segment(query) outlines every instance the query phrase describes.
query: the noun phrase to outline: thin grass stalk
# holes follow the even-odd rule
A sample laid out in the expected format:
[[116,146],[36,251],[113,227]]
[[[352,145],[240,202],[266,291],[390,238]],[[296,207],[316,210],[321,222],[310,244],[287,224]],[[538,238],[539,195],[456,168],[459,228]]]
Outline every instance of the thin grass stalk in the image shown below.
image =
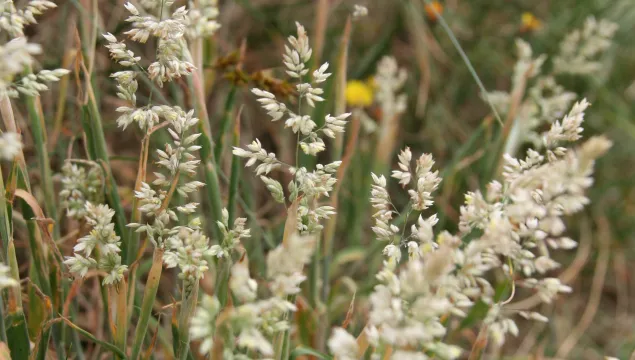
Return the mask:
[[[227,207],[228,209],[228,223],[232,225],[236,217],[236,203],[239,195],[238,190],[240,178],[240,171],[241,169],[240,158],[232,155],[231,168],[228,203]],[[232,145],[236,147],[240,146],[240,116],[241,112],[239,109],[239,114],[236,116],[234,125],[233,134]]]
[[5,313],[4,307],[5,307],[4,301],[0,301],[0,318],[4,320],[0,322],[0,341],[6,344],[7,342],[7,336],[5,324],[5,320],[4,322],[5,317],[4,313]]
[[217,269],[220,267],[220,271],[217,270],[217,275],[215,282],[215,287],[214,289],[215,295],[218,299],[222,308],[226,305],[228,301],[229,285],[229,280],[231,271],[231,267],[232,263],[231,259],[227,257],[222,257],[224,258],[219,259],[217,265]]
[[191,78],[190,86],[194,94],[196,111],[199,118],[199,130],[202,134],[199,139],[201,161],[206,184],[205,188],[208,196],[208,200],[212,211],[211,218],[206,222],[209,230],[214,238],[219,242],[222,237],[220,231],[216,225],[216,221],[219,221],[222,217],[222,206],[220,186],[218,178],[218,170],[213,151],[213,139],[207,111],[204,101],[202,83],[198,73],[194,72]]
[[214,152],[214,156],[220,163],[224,150],[224,139],[226,135],[229,131],[231,123],[231,115],[235,102],[237,90],[237,85],[233,84],[227,96],[224,106],[223,115],[221,119],[220,128],[217,141],[215,145]]
[[[278,332],[275,336],[274,341],[273,347],[274,345],[274,355],[273,359],[278,360],[284,360],[288,359],[289,348],[288,344],[290,336],[290,331],[288,329],[282,332]],[[291,296],[290,295],[288,299],[291,303],[295,303],[295,295]],[[288,313],[284,315],[283,319],[287,320],[289,315]]]
[[219,169],[214,151],[213,135],[211,130],[210,121],[205,101],[205,87],[203,75],[203,39],[200,38],[195,40],[192,46],[194,54],[186,49],[184,54],[197,68],[188,79],[189,86],[194,99],[194,107],[199,120],[199,130],[202,134],[199,140],[201,160],[206,184],[206,190],[210,207],[212,212],[212,219],[206,222],[206,226],[213,236],[219,242],[221,238],[221,234],[216,224],[222,217],[222,205],[220,187],[218,176]]
[[[2,261],[6,263],[8,262],[9,250],[10,243],[12,247],[12,242],[11,223],[9,219],[11,218],[11,209],[9,208],[9,204],[6,200],[4,180],[1,169],[0,170],[0,220],[0,236],[2,240],[3,251],[2,254]],[[4,320],[0,321],[0,341],[7,343],[7,335]],[[2,297],[0,297],[0,319],[1,319],[5,319],[4,312],[5,303],[1,301]]]
[[[430,6],[441,26],[446,33],[462,59],[480,90],[483,95],[488,93],[488,92],[480,79],[471,62],[465,53],[454,33],[449,26],[441,14],[440,15],[434,6]],[[502,120],[495,107],[488,96],[486,100],[499,124],[503,126]],[[431,5],[432,4],[431,0],[423,0],[426,4]],[[417,13],[423,14],[422,10]]]
[[325,42],[328,19],[328,15],[330,6],[330,0],[318,0],[316,4],[315,20],[314,25],[315,31],[315,40],[313,46],[313,69],[315,69],[319,66],[322,55]]
[[[39,227],[34,219],[36,215],[30,205],[21,200],[24,218],[27,219],[27,228],[29,235],[29,243],[33,260],[36,265],[37,271],[37,277],[39,280],[39,285],[43,288],[46,295],[51,297],[52,293],[46,272],[42,266],[46,263],[42,254],[43,248],[41,235]],[[30,195],[31,189],[26,163],[24,158],[24,154],[20,152],[17,157],[17,170],[15,173],[16,178],[12,180],[14,186],[24,189]],[[18,130],[10,100],[5,94],[0,100],[0,111],[7,129],[14,132],[18,132]],[[57,354],[61,358],[65,357],[64,350],[60,341],[63,328],[58,325],[53,328],[53,337]],[[43,337],[48,345],[49,334],[48,331]],[[38,352],[38,359],[44,359],[45,354]]]
[[[10,240],[12,236],[11,210],[10,205],[6,198],[5,187],[3,177],[0,170],[0,192],[1,190],[0,199],[0,216],[3,220],[0,224],[0,236],[2,236],[2,244],[3,248],[2,257],[3,261],[8,261],[8,248]],[[0,96],[0,113],[8,131],[17,132],[10,99],[5,94]],[[22,152],[17,157],[16,162],[24,163]]]
[[89,339],[96,344],[99,345],[108,350],[120,358],[126,359],[126,355],[116,346],[112,344],[98,339],[93,335],[89,332],[83,329],[68,319],[60,315],[60,318],[49,321],[49,323],[52,321],[59,321],[59,319],[65,323],[70,327],[74,329],[80,334],[84,336]]
[[[335,102],[334,106],[335,114],[343,114],[346,110],[346,94],[345,96],[347,82],[348,56],[348,49],[350,41],[350,36],[352,29],[352,21],[350,15],[347,19],[341,40],[337,62],[337,73],[335,79]],[[334,143],[333,159],[336,160],[340,159],[343,151],[343,144],[344,138],[343,134],[338,134]]]
[[108,308],[111,314],[110,318],[115,347],[116,345],[124,354],[126,351],[126,345],[128,321],[129,319],[127,309],[128,309],[127,298],[127,287],[125,279],[122,279],[122,281],[116,284],[112,284],[108,286],[108,298],[109,306]]
[[[147,169],[147,163],[149,154],[150,140],[152,134],[157,130],[166,126],[168,123],[167,122],[156,126],[148,131],[142,141],[139,160],[139,168],[135,182],[135,191],[139,191],[141,189],[142,183],[146,181]],[[129,304],[128,309],[129,314],[132,315],[134,302],[137,295],[136,283],[138,266],[130,266],[129,274],[128,299]],[[137,245],[140,241],[140,234],[135,231],[131,228],[129,231],[128,253],[130,254],[129,259],[129,265],[133,264],[135,255],[138,251]],[[135,196],[132,203],[132,211],[130,223],[138,223],[141,218],[141,214],[137,206],[137,199]]]
[[[281,246],[287,246],[290,238],[297,232],[298,215],[298,209],[301,199],[300,197],[296,197],[287,210],[287,218],[285,224]],[[287,345],[291,330],[287,329],[282,332],[278,332],[275,336],[273,344],[274,348],[274,359],[284,360],[288,359],[288,347]],[[290,303],[295,303],[296,295],[291,295],[286,298]],[[290,313],[284,313],[284,320],[288,319]]]
[[[8,249],[12,236],[12,224],[10,220],[11,216],[11,211],[9,207],[10,205],[7,201],[5,188],[3,176],[1,170],[0,172],[0,236],[2,239],[2,260],[6,263],[8,260]],[[0,330],[0,336],[4,335],[4,325],[0,324],[3,327]],[[6,337],[2,339],[6,339]]]
[[[360,129],[361,124],[359,116],[353,115],[351,122],[351,128],[349,137],[341,164],[337,171],[336,177],[337,181],[331,195],[331,205],[337,212],[339,203],[338,198],[340,189],[355,150]],[[337,224],[337,216],[332,216],[327,221],[323,233],[324,244],[322,248],[323,256],[321,302],[323,304],[327,304],[330,291],[330,280],[329,273],[331,269],[331,263],[333,251],[333,242]],[[318,350],[323,352],[326,342],[326,338],[330,323],[329,318],[328,305],[325,310],[320,316],[318,336]]]
[[[328,273],[331,261],[330,256],[331,250],[327,250],[328,245],[319,241],[317,248],[313,256],[313,260],[310,265],[309,289],[310,299],[313,306],[317,308],[326,304],[328,290]],[[334,83],[329,83],[327,91],[335,93],[335,114],[343,114],[346,110],[346,101],[345,94],[347,79],[348,49],[352,27],[352,20],[348,15],[346,23],[340,42],[337,60],[335,80]],[[319,323],[316,340],[318,350],[323,351],[326,343],[326,335],[328,324]],[[332,159],[335,161],[341,159],[343,148],[343,134],[338,134],[334,140],[333,145]],[[327,231],[333,231],[333,233],[328,233],[324,232],[321,237],[326,241],[333,236],[335,224],[331,224],[331,229],[324,229]],[[332,201],[337,202],[337,189],[331,196]],[[327,321],[326,309],[323,314],[319,314],[322,320]],[[314,118],[323,118],[322,113],[317,114],[317,107]],[[308,161],[315,161],[315,157],[308,157]],[[318,289],[321,281],[323,289]],[[329,222],[334,221],[334,219],[330,219]],[[323,105],[320,109],[324,109]]]
[[503,167],[504,161],[502,156],[506,150],[515,151],[519,145],[520,138],[519,134],[512,131],[520,125],[518,122],[520,120],[517,115],[519,110],[520,110],[526,89],[527,81],[530,75],[533,71],[533,62],[520,78],[512,90],[509,109],[499,138],[494,159],[496,166],[494,169],[495,173],[491,174],[492,178],[501,173]]
[[88,94],[85,104],[89,112],[88,123],[89,128],[84,128],[84,132],[90,132],[89,140],[95,152],[95,159],[91,159],[99,161],[105,168],[106,173],[110,175],[106,181],[107,195],[109,204],[115,211],[115,224],[119,234],[122,239],[122,248],[121,255],[123,263],[129,263],[129,256],[127,248],[129,242],[124,209],[119,195],[117,185],[111,175],[112,173],[109,159],[109,155],[101,118],[92,85],[90,82],[90,74],[85,74],[88,78],[86,83]]
[[171,322],[172,344],[172,349],[175,355],[179,353],[180,340],[179,342],[180,335],[178,320],[179,320],[178,316],[178,312],[176,306],[175,306],[172,311]]
[[[20,287],[18,286],[13,288],[8,289],[8,310],[7,317],[2,319],[8,325],[6,335],[9,348],[13,359],[28,359],[30,352],[30,344],[25,316],[23,311]],[[20,281],[18,265],[15,252],[14,242],[10,240],[8,247],[9,266],[11,275],[16,281]]]
[[130,359],[135,360],[139,358],[146,333],[148,328],[148,324],[158,289],[163,266],[163,258],[164,250],[160,248],[155,248],[153,258],[152,266],[148,275],[141,308],[140,316],[136,326],[135,334],[133,342],[132,353]]
[[429,34],[429,30],[426,26],[426,23],[411,3],[408,3],[409,6],[404,8],[408,33],[409,33],[414,42],[414,53],[420,73],[420,77],[417,97],[415,114],[419,117],[425,116],[425,111],[428,100],[429,91],[431,86],[431,75],[429,47],[427,37]]
[[[92,82],[92,75],[95,58],[95,52],[98,34],[98,22],[96,18],[98,14],[98,0],[87,0],[82,3],[90,1],[90,6],[84,6],[91,9],[91,16],[85,16],[81,25],[82,39],[78,41],[82,49],[82,58],[77,60],[79,67],[84,76],[84,97],[80,102],[88,111],[88,117],[82,123],[89,142],[88,146],[93,150],[93,160],[99,161],[105,168],[107,174],[112,174],[107,145],[97,99],[95,93]],[[115,227],[122,241],[121,257],[124,264],[129,264],[129,256],[127,247],[129,242],[126,224],[125,214],[118,191],[117,185],[112,177],[106,181],[107,197],[110,206],[115,212]]]
[[[48,144],[49,150],[53,150],[55,147],[62,129],[66,106],[68,89],[71,76],[64,76],[60,79],[57,93],[58,99],[54,121],[53,129],[51,134],[50,141]],[[68,69],[74,61],[77,52],[72,49],[68,49],[65,54],[62,61],[62,68]],[[74,22],[74,18],[70,21]]]
[[199,284],[197,279],[191,290],[187,292],[184,288],[178,322],[179,334],[178,342],[179,340],[179,349],[177,359],[184,360],[188,359],[190,345],[189,327],[190,320],[195,309],[198,299]]
[[[348,16],[340,43],[339,53],[337,61],[337,70],[335,84],[335,114],[343,114],[346,110],[346,98],[345,94],[347,79],[348,57],[348,49],[352,27],[352,21],[350,16]],[[329,291],[328,286],[328,273],[330,266],[332,251],[332,241],[334,236],[336,225],[336,217],[331,217],[327,223],[323,234],[324,238],[323,253],[323,263],[322,276],[323,288],[321,294],[321,299],[322,303],[326,303],[327,295]],[[332,206],[338,211],[338,195],[341,184],[347,165],[343,163],[338,170],[337,182],[331,198]],[[342,159],[344,134],[339,134],[336,138],[334,142],[333,160],[337,160]],[[321,331],[319,331],[318,342],[322,347],[325,343],[325,330],[328,324],[320,324]],[[350,139],[356,142],[357,133],[353,133]],[[340,170],[344,167],[342,177],[340,177]],[[314,282],[315,287],[318,282]]]
[[[40,175],[42,178],[42,187],[44,195],[44,203],[46,212],[49,217],[55,220],[57,219],[57,211],[52,174],[48,152],[46,129],[45,123],[40,111],[41,107],[39,96],[26,96],[26,103],[32,130],[33,137],[40,170]],[[55,240],[59,238],[59,226],[53,228]]]

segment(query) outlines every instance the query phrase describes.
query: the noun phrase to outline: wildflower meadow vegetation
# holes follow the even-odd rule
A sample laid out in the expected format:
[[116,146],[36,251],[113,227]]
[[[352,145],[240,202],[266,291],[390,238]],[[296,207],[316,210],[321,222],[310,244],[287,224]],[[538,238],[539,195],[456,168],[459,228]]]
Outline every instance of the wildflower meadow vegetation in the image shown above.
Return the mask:
[[633,240],[635,125],[635,46],[630,35],[635,25],[635,3],[629,0],[532,1],[390,0],[375,1],[181,0],[0,0],[0,329],[0,359],[398,359],[635,359]]

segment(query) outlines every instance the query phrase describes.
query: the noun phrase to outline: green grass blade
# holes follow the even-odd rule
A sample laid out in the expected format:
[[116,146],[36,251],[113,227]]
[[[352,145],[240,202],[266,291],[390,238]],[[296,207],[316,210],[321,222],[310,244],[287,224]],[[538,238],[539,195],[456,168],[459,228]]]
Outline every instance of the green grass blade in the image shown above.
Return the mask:
[[148,324],[159,286],[163,263],[163,255],[164,251],[160,249],[155,249],[153,259],[152,266],[149,273],[143,298],[140,316],[136,326],[133,344],[132,354],[130,359],[135,360],[139,358],[146,333],[148,328]]
[[237,85],[232,85],[232,86],[227,96],[224,107],[223,114],[220,125],[220,130],[217,136],[217,140],[214,151],[214,156],[219,162],[222,157],[224,150],[224,141],[225,137],[229,131],[231,123],[231,118],[232,110],[234,106],[236,97],[237,89]]
[[[240,158],[236,156],[232,156],[229,190],[228,205],[227,205],[229,217],[229,224],[233,224],[236,217],[236,204],[239,194],[238,194],[241,169],[241,163]],[[237,116],[235,120],[232,143],[234,147],[240,146],[240,116]]]
[[[39,97],[26,96],[26,102],[37,156],[40,170],[40,175],[42,178],[42,187],[44,195],[44,203],[47,216],[57,221],[57,209],[55,201],[55,194],[49,157],[46,136],[46,129],[44,120],[41,115],[40,108]],[[59,238],[59,226],[54,226],[53,231],[54,240]]]

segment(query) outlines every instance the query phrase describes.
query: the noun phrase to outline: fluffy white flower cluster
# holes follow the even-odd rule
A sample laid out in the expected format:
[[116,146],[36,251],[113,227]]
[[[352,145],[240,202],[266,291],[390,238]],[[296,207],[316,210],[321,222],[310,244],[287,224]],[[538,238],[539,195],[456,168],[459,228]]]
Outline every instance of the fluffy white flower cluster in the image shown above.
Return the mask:
[[54,2],[45,0],[32,0],[27,3],[23,9],[17,9],[13,0],[7,0],[0,3],[0,29],[8,32],[11,36],[15,37],[24,36],[24,26],[37,23],[35,16],[40,15],[48,9],[56,8],[57,6]]
[[221,313],[219,300],[205,294],[191,322],[190,335],[192,339],[202,341],[199,350],[201,354],[213,353],[215,342],[223,341],[223,359],[249,359],[248,354],[258,353],[262,358],[270,358],[274,353],[272,341],[275,335],[290,328],[285,314],[296,310],[296,306],[288,300],[288,296],[300,293],[299,285],[307,278],[303,273],[304,266],[309,263],[314,250],[315,241],[313,237],[300,236],[295,234],[269,253],[267,257],[267,272],[268,286],[272,296],[259,300],[257,295],[258,285],[250,276],[246,256],[232,266],[229,284],[232,293],[239,302],[238,306],[224,308]]
[[10,268],[4,264],[0,263],[0,289],[3,289],[11,287],[19,286],[19,282],[12,277]]
[[146,216],[147,224],[133,223],[127,225],[145,234],[156,247],[166,250],[167,239],[180,233],[178,227],[170,228],[169,223],[177,220],[177,212],[188,215],[195,212],[199,203],[192,202],[172,208],[169,207],[169,203],[175,191],[186,199],[193,192],[205,185],[200,181],[190,181],[179,185],[180,175],[194,175],[200,162],[193,153],[199,150],[201,146],[193,144],[200,134],[188,135],[188,131],[195,127],[199,120],[193,117],[193,111],[186,113],[178,107],[160,106],[155,106],[157,113],[169,123],[168,131],[171,136],[172,143],[166,143],[164,150],[158,149],[156,151],[158,158],[157,164],[165,170],[165,174],[160,172],[155,173],[156,178],[153,182],[154,188],[149,184],[144,182],[140,190],[134,193],[139,202],[139,211]]
[[[257,96],[259,102],[274,122],[286,116],[285,127],[289,128],[299,136],[300,141],[299,145],[304,153],[315,156],[320,152],[325,150],[325,145],[320,135],[324,135],[331,138],[342,132],[345,120],[350,114],[343,114],[336,116],[327,115],[323,126],[319,128],[310,115],[301,115],[301,105],[304,100],[309,106],[314,107],[316,102],[325,101],[322,97],[323,89],[316,86],[327,80],[331,73],[327,73],[329,64],[325,63],[312,73],[312,82],[302,82],[296,85],[299,113],[297,114],[290,110],[286,104],[277,100],[273,93],[257,88],[251,90]],[[309,71],[307,64],[311,57],[312,51],[303,25],[297,24],[297,36],[289,36],[289,46],[285,46],[284,63],[287,73],[291,78],[301,80]],[[253,157],[235,148],[235,155],[252,158]]]
[[364,6],[356,4],[354,4],[353,14],[353,18],[356,19],[368,16],[368,9]]
[[20,137],[20,135],[14,132],[6,132],[4,133],[0,133],[0,160],[13,160],[17,155],[21,153],[22,149],[22,143]]
[[[319,164],[312,171],[304,167],[298,168],[283,163],[277,159],[276,154],[265,150],[257,138],[244,149],[235,147],[233,151],[234,155],[248,159],[246,166],[251,166],[260,161],[254,172],[260,176],[276,202],[285,203],[284,188],[277,180],[267,176],[274,169],[282,168],[293,175],[293,180],[288,184],[289,201],[293,202],[299,199],[298,215],[303,221],[298,221],[298,229],[301,234],[310,234],[323,228],[319,221],[334,214],[334,209],[329,206],[317,206],[317,200],[322,196],[328,196],[336,181],[335,174],[341,162],[337,161],[326,165]],[[297,146],[307,155],[315,156],[326,149],[326,145],[321,136],[335,138],[339,133],[343,133],[346,120],[351,114],[346,113],[335,116],[326,115],[323,126],[318,128],[312,117],[301,113],[301,105],[304,101],[313,108],[316,103],[324,100],[321,96],[324,92],[317,85],[325,82],[331,74],[327,72],[329,63],[325,63],[312,73],[312,82],[302,82],[296,85],[299,112],[294,114],[285,103],[278,101],[273,93],[260,89],[252,89],[262,107],[275,122],[286,116],[285,127],[297,134],[298,142]],[[292,78],[301,81],[309,71],[307,63],[310,59],[312,52],[306,32],[303,26],[296,22],[297,36],[290,36],[283,56],[286,73]]]
[[183,60],[184,51],[186,50],[185,35],[189,19],[187,15],[188,12],[184,6],[177,8],[167,19],[158,19],[151,15],[141,16],[137,8],[129,2],[124,5],[131,14],[126,21],[131,22],[133,28],[125,33],[134,41],[145,43],[152,36],[158,39],[157,57],[156,61],[150,64],[147,70],[150,78],[162,87],[164,82],[171,81],[175,78],[179,78],[184,75],[189,75],[194,69],[194,65],[187,61]]
[[554,60],[554,69],[556,73],[563,73],[593,75],[602,69],[603,65],[598,59],[612,44],[612,39],[618,27],[616,24],[604,19],[597,21],[594,17],[590,17],[586,20],[582,29],[577,29],[567,35],[560,45],[560,51]]
[[62,189],[59,194],[62,206],[67,212],[67,216],[79,220],[83,220],[87,215],[87,210],[86,203],[98,204],[103,202],[103,191],[104,181],[101,169],[97,163],[91,163],[88,171],[83,166],[67,161],[62,168],[62,175],[61,179],[62,185]]
[[375,99],[380,106],[382,111],[382,118],[391,120],[405,111],[407,104],[407,99],[405,94],[399,93],[407,78],[407,74],[405,70],[399,68],[396,59],[390,56],[385,56],[379,62],[374,79],[377,89],[376,88]]
[[24,71],[25,67],[30,68],[33,63],[33,55],[41,54],[41,48],[38,44],[28,43],[25,37],[18,37],[0,46],[0,96],[18,97],[19,93],[31,96],[37,96],[39,92],[48,90],[47,82],[56,82],[63,76],[70,72],[66,69],[42,70],[36,74],[30,73],[16,80],[16,77]]
[[189,1],[189,12],[186,21],[187,28],[186,32],[189,39],[209,37],[215,34],[221,26],[217,20],[219,13],[217,2],[217,0],[200,0],[195,2]]
[[[124,7],[132,14],[126,20],[131,23],[133,28],[125,33],[134,41],[145,43],[151,36],[157,38],[157,59],[149,65],[147,69],[139,68],[161,87],[166,82],[190,74],[194,69],[194,65],[188,61],[184,60],[187,49],[185,38],[186,32],[194,28],[204,26],[199,31],[210,31],[200,22],[205,22],[207,18],[202,16],[200,12],[196,13],[198,17],[194,25],[185,7],[179,7],[166,19],[158,18],[152,15],[141,16],[139,10],[130,3],[126,3]],[[108,42],[106,46],[109,50],[112,58],[124,67],[139,66],[140,58],[127,48],[124,42],[119,42],[114,35],[108,33],[103,35]],[[135,71],[126,71],[113,74],[118,83],[118,96],[131,102],[134,107],[136,102],[134,95],[138,87]],[[142,129],[154,123],[152,119],[158,117],[149,106],[145,109],[131,109],[126,107],[117,109],[127,117],[126,122],[137,121]]]
[[22,73],[26,68],[30,69],[33,62],[32,56],[41,53],[41,48],[38,44],[28,43],[23,31],[25,25],[37,23],[35,16],[40,15],[47,10],[58,6],[53,2],[44,0],[31,0],[21,9],[17,9],[13,1],[9,0],[0,3],[0,30],[8,32],[10,40],[4,44],[0,44],[0,96],[18,97],[20,93],[31,96],[36,96],[42,91],[49,90],[45,82],[56,82],[63,76],[69,73],[67,69],[43,70],[36,74],[30,73],[16,80],[16,76]]
[[[567,72],[571,74],[582,75],[593,75],[601,64],[591,60],[610,46],[612,37],[617,26],[604,20],[597,22],[592,18],[587,21],[583,30],[577,30],[568,36],[563,43],[560,55],[553,59],[553,73],[543,73],[542,66],[548,59],[544,54],[534,58],[529,44],[519,38],[516,42],[518,53],[518,60],[514,69],[513,82],[513,90],[525,90],[526,95],[515,109],[511,109],[512,93],[501,91],[494,91],[487,94],[489,100],[502,114],[514,110],[515,120],[506,143],[505,152],[514,155],[523,143],[530,142],[534,148],[540,149],[544,146],[550,147],[551,137],[545,142],[539,130],[546,125],[551,125],[554,119],[562,117],[569,108],[576,98],[576,94],[567,90],[555,81],[556,75]],[[582,39],[587,39],[590,44],[588,49],[581,47]],[[556,127],[553,131],[560,131]]]
[[228,211],[225,207],[222,211],[222,221],[218,221],[217,224],[223,237],[220,242],[220,244],[213,245],[210,249],[209,254],[218,258],[221,258],[230,256],[230,252],[238,248],[241,240],[242,239],[251,237],[250,229],[246,228],[246,218],[236,218],[233,224],[230,228]]
[[[505,306],[515,294],[503,302],[494,299],[494,287],[488,274],[495,271],[525,276],[523,280],[510,279],[513,285],[531,289],[545,302],[550,302],[560,293],[570,292],[571,288],[561,283],[558,278],[541,276],[561,265],[549,255],[552,250],[573,248],[577,243],[564,235],[565,227],[562,217],[580,211],[589,201],[584,192],[592,183],[593,161],[608,150],[612,143],[603,137],[594,137],[572,151],[562,147],[563,143],[579,139],[584,111],[589,104],[583,99],[560,121],[555,121],[549,131],[543,134],[544,143],[549,145],[546,156],[530,149],[525,159],[515,159],[507,154],[502,183],[493,180],[485,193],[469,192],[460,211],[459,233],[455,236],[445,230],[434,237],[433,226],[438,222],[435,215],[425,219],[421,216],[413,227],[411,235],[403,239],[399,228],[389,223],[394,212],[386,186],[386,178],[373,175],[374,183],[371,200],[376,209],[374,230],[379,240],[391,242],[383,252],[388,258],[377,277],[379,282],[370,298],[369,320],[364,333],[375,354],[383,354],[390,348],[394,358],[420,358],[422,352],[453,360],[461,355],[461,349],[441,342],[447,330],[441,319],[450,316],[463,317],[478,300],[490,305],[490,309],[484,322],[494,344],[501,345],[507,334],[517,335],[518,329],[512,315],[518,314],[527,319],[546,321],[545,317],[538,313],[513,310]],[[393,177],[406,187],[414,176],[418,182],[415,191],[425,195],[411,195],[410,205],[423,204],[422,209],[432,205],[430,193],[441,181],[431,170],[432,160],[427,154],[420,158],[414,175],[410,169],[411,153],[406,148],[399,156],[399,170],[393,171]],[[341,358],[359,358],[360,349],[352,336],[339,328],[334,330],[329,345],[331,352]],[[410,261],[398,269],[403,246],[407,248]],[[424,184],[425,191],[420,191],[420,183]]]
[[123,279],[124,273],[127,269],[127,266],[121,264],[121,258],[119,255],[121,242],[120,237],[116,235],[112,221],[115,212],[105,204],[95,205],[86,201],[86,214],[85,219],[88,224],[92,226],[92,230],[85,236],[79,239],[77,244],[74,248],[74,256],[66,258],[65,263],[69,268],[71,272],[84,277],[89,270],[94,269],[106,272],[107,274],[103,281],[104,284],[112,284],[117,283]]
[[[398,214],[387,190],[387,180],[383,175],[379,176],[371,173],[373,181],[370,200],[375,212],[373,216],[375,223],[372,229],[378,240],[388,242],[382,253],[388,256],[390,264],[398,263],[401,258],[401,245],[407,245],[411,257],[418,257],[418,247],[415,242],[409,241],[410,237],[417,238],[428,247],[432,244],[432,226],[437,223],[436,215],[424,220],[420,215],[418,225],[412,225],[412,235],[408,238],[402,239],[400,235],[400,229],[391,223],[394,214]],[[422,211],[433,205],[432,194],[438,187],[441,181],[437,171],[432,171],[434,161],[430,154],[423,154],[417,160],[414,175],[411,168],[412,154],[409,148],[405,148],[398,156],[398,165],[400,170],[394,170],[392,176],[397,179],[404,188],[409,185],[414,177],[414,184],[408,191],[410,198],[408,213],[413,210]]]
[[181,271],[178,276],[184,281],[184,293],[189,294],[208,269],[207,262],[204,257],[209,253],[209,240],[198,227],[196,221],[194,223],[190,222],[189,226],[185,226],[175,227],[171,233],[174,234],[167,239],[168,250],[164,253],[163,260],[168,268],[178,267]]
[[199,203],[189,202],[175,206],[170,206],[173,195],[179,194],[185,201],[205,183],[195,180],[181,182],[183,178],[195,175],[200,161],[195,154],[202,147],[197,144],[200,133],[193,132],[199,121],[191,110],[187,112],[175,106],[147,104],[143,107],[136,107],[137,75],[142,71],[159,85],[191,73],[195,67],[189,62],[184,60],[187,56],[186,34],[191,31],[194,36],[203,36],[214,31],[218,27],[213,25],[217,10],[213,1],[207,1],[200,4],[201,8],[190,15],[185,7],[179,7],[166,19],[162,19],[162,13],[170,8],[174,1],[156,2],[142,0],[142,6],[149,10],[159,10],[159,16],[148,14],[143,15],[132,3],[126,3],[125,7],[131,14],[127,19],[133,28],[125,33],[134,41],[144,43],[153,36],[157,41],[157,58],[146,70],[140,66],[140,58],[127,48],[124,42],[120,42],[110,33],[104,34],[111,57],[121,65],[132,69],[116,72],[111,75],[117,82],[117,96],[129,102],[131,106],[122,106],[116,109],[121,114],[117,121],[118,125],[124,129],[134,122],[148,135],[161,126],[166,126],[171,139],[163,149],[156,149],[157,163],[162,171],[154,173],[156,179],[150,184],[143,181],[135,196],[138,200],[138,209],[143,217],[142,222],[127,224],[138,233],[144,233],[158,251],[162,253],[164,263],[168,268],[179,267],[184,286],[184,299],[189,297],[208,268],[207,256],[211,255],[209,239],[200,228],[200,219],[196,217],[190,219],[186,225],[174,226],[179,214],[189,216],[196,213]]

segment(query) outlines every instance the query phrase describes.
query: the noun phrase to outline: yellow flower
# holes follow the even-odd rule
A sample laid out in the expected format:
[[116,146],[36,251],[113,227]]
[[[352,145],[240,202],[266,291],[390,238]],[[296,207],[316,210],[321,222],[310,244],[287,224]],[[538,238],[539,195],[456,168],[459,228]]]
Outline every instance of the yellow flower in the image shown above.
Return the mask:
[[538,19],[530,12],[524,12],[521,17],[521,31],[524,32],[534,31],[540,29],[542,26],[542,22]]
[[352,80],[347,83],[345,94],[347,103],[351,106],[356,107],[365,107],[371,105],[373,101],[373,91],[371,87],[367,84],[361,81],[357,80]]

